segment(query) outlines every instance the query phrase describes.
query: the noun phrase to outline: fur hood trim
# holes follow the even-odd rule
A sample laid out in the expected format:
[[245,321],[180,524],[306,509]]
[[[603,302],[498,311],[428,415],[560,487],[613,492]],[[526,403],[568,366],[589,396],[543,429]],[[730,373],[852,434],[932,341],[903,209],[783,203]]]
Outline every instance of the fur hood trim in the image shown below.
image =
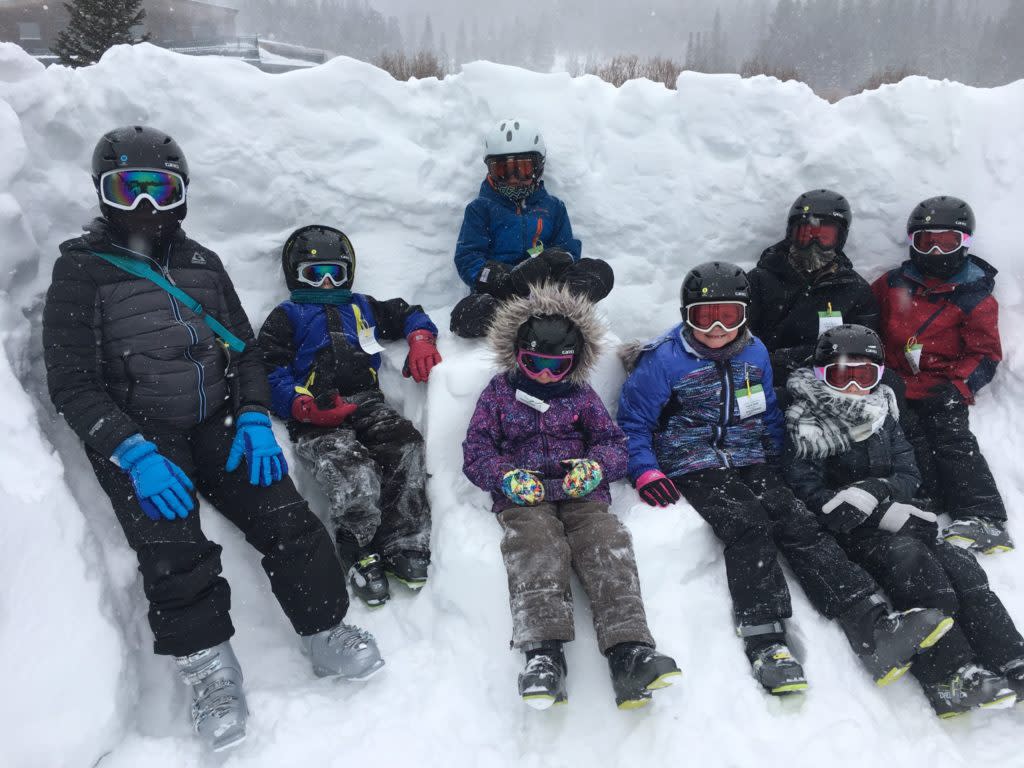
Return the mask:
[[594,306],[587,298],[573,294],[565,288],[556,284],[546,283],[533,289],[527,298],[515,297],[500,305],[488,329],[487,339],[499,367],[504,371],[510,372],[517,369],[517,358],[516,340],[519,328],[532,316],[558,315],[565,317],[577,326],[583,339],[583,343],[576,366],[566,379],[574,385],[586,384],[602,349],[602,343],[607,331],[606,325],[598,315]]

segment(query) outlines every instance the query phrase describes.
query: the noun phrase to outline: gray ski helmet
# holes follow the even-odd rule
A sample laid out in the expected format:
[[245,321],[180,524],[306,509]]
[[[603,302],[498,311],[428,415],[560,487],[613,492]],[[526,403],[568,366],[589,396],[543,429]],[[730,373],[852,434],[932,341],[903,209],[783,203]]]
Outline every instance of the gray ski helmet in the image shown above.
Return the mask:
[[867,327],[854,324],[844,324],[829,329],[820,335],[816,343],[814,357],[814,365],[823,366],[836,361],[840,357],[865,357],[877,364],[883,364],[885,357],[881,339],[875,331]]
[[180,174],[188,185],[189,179],[188,163],[181,148],[173,138],[156,128],[135,125],[117,128],[106,133],[98,142],[93,153],[91,167],[94,184],[98,187],[101,176],[106,172],[122,169],[166,169]]
[[969,204],[958,198],[950,196],[936,196],[920,202],[913,210],[908,218],[907,229],[907,234],[926,229],[941,229],[956,230],[973,236],[975,225],[975,216]]
[[738,301],[748,304],[750,300],[750,290],[747,276],[741,268],[729,262],[713,261],[703,263],[691,269],[684,279],[680,293],[681,307],[684,308],[694,303],[720,301]]
[[300,263],[313,261],[334,262],[344,262],[347,266],[347,279],[343,287],[351,288],[356,267],[356,257],[350,241],[342,231],[325,225],[307,225],[296,230],[288,237],[282,250],[282,266],[288,288],[294,290],[304,287],[298,280],[298,270]]
[[848,201],[842,194],[826,189],[818,189],[803,193],[795,200],[790,209],[787,221],[787,233],[791,231],[795,223],[812,218],[836,220],[840,223],[840,237],[836,248],[837,252],[844,247],[852,220],[852,211]]

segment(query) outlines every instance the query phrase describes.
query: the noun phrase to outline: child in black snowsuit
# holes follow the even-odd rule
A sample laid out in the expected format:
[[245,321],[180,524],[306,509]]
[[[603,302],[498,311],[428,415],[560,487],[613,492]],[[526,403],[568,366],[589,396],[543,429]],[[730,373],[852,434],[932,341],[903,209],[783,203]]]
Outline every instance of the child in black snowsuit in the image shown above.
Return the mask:
[[798,369],[787,382],[792,404],[787,411],[786,476],[793,489],[833,532],[850,558],[864,567],[881,584],[897,608],[921,605],[939,609],[957,622],[928,654],[918,657],[912,669],[939,717],[950,717],[980,707],[1010,706],[1016,693],[1024,695],[1024,640],[971,553],[939,539],[935,515],[910,504],[921,480],[913,452],[898,422],[895,395],[881,380],[884,352],[880,337],[872,330],[858,325],[843,325],[825,332],[818,341],[813,369]]
[[260,332],[259,343],[264,352],[275,414],[286,420],[298,455],[309,467],[329,499],[338,552],[354,593],[370,606],[382,606],[390,597],[386,571],[416,591],[425,584],[428,569],[431,519],[427,494],[423,437],[412,424],[386,403],[377,382],[382,348],[377,342],[408,338],[409,352],[403,374],[422,384],[441,358],[435,346],[437,329],[420,307],[396,298],[384,302],[352,291],[356,258],[349,240],[341,231],[317,224],[296,229],[283,247],[282,266],[291,297],[270,313]]

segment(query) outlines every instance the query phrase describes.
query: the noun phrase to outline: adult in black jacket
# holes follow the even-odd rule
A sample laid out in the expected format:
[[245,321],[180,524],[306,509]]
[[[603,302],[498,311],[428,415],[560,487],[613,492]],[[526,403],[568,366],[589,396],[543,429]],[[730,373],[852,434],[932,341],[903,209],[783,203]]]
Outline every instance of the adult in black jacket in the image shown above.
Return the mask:
[[749,325],[752,333],[763,342],[769,351],[777,382],[782,382],[813,355],[815,343],[821,331],[845,323],[853,323],[877,329],[879,320],[878,305],[868,283],[856,272],[843,250],[852,220],[850,205],[841,194],[822,189],[804,193],[794,203],[788,216],[786,238],[763,252],[756,267],[748,275],[750,286]]
[[[221,577],[220,547],[203,536],[196,501],[197,490],[244,532],[248,541],[260,552],[274,592],[312,659],[316,673],[360,677],[383,663],[370,636],[341,622],[348,607],[343,575],[328,534],[287,477],[287,465],[269,427],[269,387],[250,325],[218,256],[182,233],[188,177],[187,163],[178,145],[162,131],[135,125],[110,132],[99,141],[92,160],[102,215],[88,226],[85,235],[62,243],[46,300],[43,334],[49,391],[54,404],[85,444],[87,455],[138,560],[147,599],[155,653],[174,656],[184,681],[193,686],[193,718],[196,729],[212,749],[224,749],[244,738],[246,709],[239,666],[228,641],[233,633],[228,583]],[[245,346],[233,361],[209,324],[154,282],[108,262],[101,254],[123,259],[128,268],[148,267],[191,296]]]
[[[928,653],[917,655],[912,670],[939,716],[946,717],[1010,700],[1014,691],[1024,696],[1024,640],[972,554],[937,538],[936,516],[911,504],[921,480],[913,451],[898,422],[895,396],[885,384],[879,384],[878,365],[884,359],[878,335],[864,327],[844,325],[825,333],[818,346],[814,369],[796,370],[787,383],[792,402],[786,413],[785,474],[793,490],[835,535],[841,547],[879,582],[896,608],[923,606],[942,610],[957,621]],[[856,350],[857,338],[868,342]]]

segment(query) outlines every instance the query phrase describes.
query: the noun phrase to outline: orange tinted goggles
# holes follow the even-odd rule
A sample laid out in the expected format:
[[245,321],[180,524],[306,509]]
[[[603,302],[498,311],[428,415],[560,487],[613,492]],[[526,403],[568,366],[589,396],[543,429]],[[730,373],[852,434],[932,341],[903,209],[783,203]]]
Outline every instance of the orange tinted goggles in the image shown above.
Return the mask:
[[738,301],[725,301],[689,304],[686,308],[686,323],[697,331],[710,332],[716,325],[726,331],[738,330],[746,321],[746,304]]

